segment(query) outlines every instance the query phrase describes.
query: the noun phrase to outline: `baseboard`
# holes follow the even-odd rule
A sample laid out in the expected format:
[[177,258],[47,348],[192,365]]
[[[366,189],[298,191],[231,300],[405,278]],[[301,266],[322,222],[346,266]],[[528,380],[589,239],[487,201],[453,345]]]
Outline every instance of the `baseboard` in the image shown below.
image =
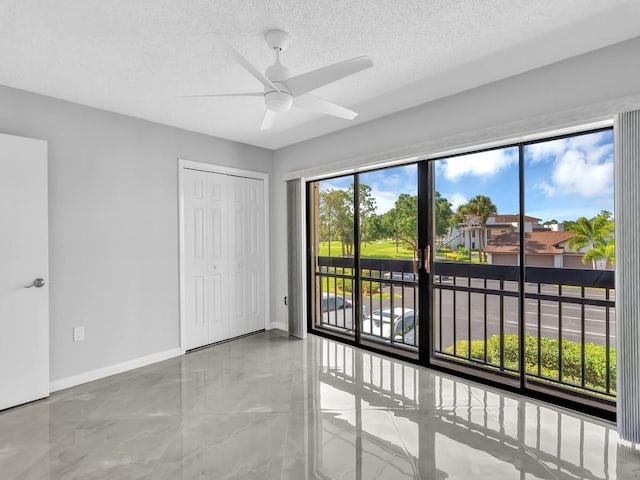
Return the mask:
[[269,330],[274,329],[283,330],[281,331],[288,332],[288,324],[287,324],[283,322],[272,322],[271,324],[270,322]]
[[53,392],[110,376],[179,356],[184,352],[179,348],[175,348],[169,350],[130,360],[109,366],[85,372],[75,375],[56,380],[50,382],[50,391]]

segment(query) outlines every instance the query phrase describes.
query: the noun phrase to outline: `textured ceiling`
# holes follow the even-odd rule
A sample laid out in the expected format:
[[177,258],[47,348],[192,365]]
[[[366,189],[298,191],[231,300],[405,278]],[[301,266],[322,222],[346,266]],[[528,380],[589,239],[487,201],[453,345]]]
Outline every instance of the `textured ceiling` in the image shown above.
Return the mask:
[[[636,0],[352,0],[56,0],[0,0],[0,84],[233,140],[274,149],[314,137],[617,42],[640,35],[640,1]],[[265,105],[260,98],[184,99],[180,95],[261,90],[260,84],[237,65],[217,40],[223,36],[262,71],[273,62],[273,55],[262,38],[265,30],[276,27],[288,30],[293,38],[282,59],[293,75],[361,55],[370,55],[375,67],[312,92],[361,112],[353,122],[294,109],[280,116],[273,131],[259,131]]]

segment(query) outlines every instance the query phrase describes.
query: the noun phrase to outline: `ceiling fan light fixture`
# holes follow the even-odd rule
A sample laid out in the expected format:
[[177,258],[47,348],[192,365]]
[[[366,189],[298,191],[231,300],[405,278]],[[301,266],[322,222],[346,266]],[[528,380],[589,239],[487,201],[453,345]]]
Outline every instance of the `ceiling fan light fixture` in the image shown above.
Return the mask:
[[264,96],[266,107],[270,110],[278,113],[283,112],[290,110],[293,104],[293,99],[291,95],[285,92],[270,91],[272,92],[267,92]]

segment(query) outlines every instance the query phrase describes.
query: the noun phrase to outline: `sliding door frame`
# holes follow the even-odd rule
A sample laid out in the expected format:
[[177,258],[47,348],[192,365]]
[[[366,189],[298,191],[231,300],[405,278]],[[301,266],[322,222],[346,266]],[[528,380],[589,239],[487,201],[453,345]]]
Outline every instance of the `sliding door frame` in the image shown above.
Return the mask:
[[[418,171],[418,238],[419,286],[418,290],[419,320],[420,327],[417,359],[403,355],[400,350],[391,351],[360,342],[360,322],[355,320],[355,334],[351,336],[342,335],[315,327],[312,302],[308,302],[307,321],[308,331],[317,335],[338,340],[347,344],[443,372],[451,373],[466,379],[547,402],[564,406],[574,410],[615,421],[616,416],[615,405],[579,392],[568,392],[557,385],[542,389],[532,389],[527,384],[526,359],[524,353],[519,356],[517,381],[513,383],[505,382],[506,375],[490,371],[483,367],[435,357],[433,339],[433,275],[435,264],[435,255],[428,253],[434,247],[434,182],[436,161],[504,148],[518,148],[519,224],[524,226],[525,214],[525,171],[524,150],[526,146],[603,131],[613,130],[613,126],[603,126],[529,140],[525,140],[466,151],[450,155],[417,159],[404,165],[416,164]],[[519,352],[525,352],[526,318],[526,257],[525,228],[520,228],[519,236],[518,319]],[[352,172],[354,179],[354,233],[356,237],[354,244],[354,290],[356,294],[354,300],[355,311],[361,311],[359,247],[359,220],[358,177],[362,172]],[[315,272],[311,256],[307,256],[308,298],[312,298],[312,291],[315,287]],[[310,181],[306,182],[307,213],[310,205]],[[311,223],[307,218],[307,241],[311,242]],[[365,171],[393,168],[394,165],[369,169]],[[322,177],[323,179],[336,178],[344,175]]]

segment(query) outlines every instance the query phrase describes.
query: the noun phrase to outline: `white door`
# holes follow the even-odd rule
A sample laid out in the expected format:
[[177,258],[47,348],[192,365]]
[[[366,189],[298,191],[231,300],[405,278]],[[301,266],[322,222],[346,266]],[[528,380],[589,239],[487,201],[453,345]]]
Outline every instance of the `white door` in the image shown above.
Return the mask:
[[49,396],[49,344],[48,239],[47,142],[0,134],[0,410]]
[[195,348],[265,328],[264,271],[264,245],[265,231],[264,208],[264,182],[261,180],[189,169],[185,169],[183,175],[183,210],[182,214],[184,225],[183,258],[185,349]]
[[265,328],[264,306],[264,238],[265,234],[264,217],[264,182],[260,180],[242,177],[233,177],[231,182],[233,193],[231,197],[233,201],[232,208],[233,215],[231,221],[233,238],[229,251],[231,255],[231,274],[233,278],[233,290],[230,296],[233,301],[233,308],[230,313],[230,329],[232,337],[256,331]]

